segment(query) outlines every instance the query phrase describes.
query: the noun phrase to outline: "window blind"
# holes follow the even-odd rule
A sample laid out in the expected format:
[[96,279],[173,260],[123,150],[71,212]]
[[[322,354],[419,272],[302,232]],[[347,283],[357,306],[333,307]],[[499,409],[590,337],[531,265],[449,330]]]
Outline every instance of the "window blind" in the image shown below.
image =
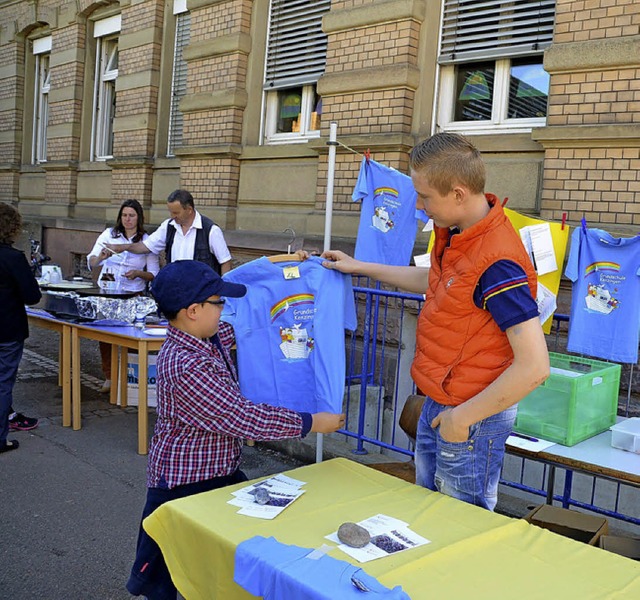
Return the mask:
[[174,156],[176,148],[182,145],[183,131],[183,114],[179,109],[179,103],[186,94],[187,80],[187,64],[183,56],[184,48],[188,45],[190,40],[191,15],[188,11],[180,14],[176,15],[176,28],[172,82],[167,156]]
[[493,59],[534,54],[540,53],[552,43],[556,0],[444,0],[440,63],[445,64],[483,59]]
[[323,73],[326,61],[327,37],[322,31],[322,16],[330,10],[332,0],[271,0],[265,76],[265,89],[274,89],[315,83]]

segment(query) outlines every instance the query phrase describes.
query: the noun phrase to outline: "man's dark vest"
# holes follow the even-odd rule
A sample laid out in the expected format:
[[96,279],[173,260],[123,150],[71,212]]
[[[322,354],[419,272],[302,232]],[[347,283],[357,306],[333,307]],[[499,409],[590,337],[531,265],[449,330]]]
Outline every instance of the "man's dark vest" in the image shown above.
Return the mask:
[[[216,273],[221,274],[221,266],[214,254],[210,251],[209,242],[209,236],[211,228],[216,224],[205,215],[201,215],[202,227],[196,230],[196,238],[194,246],[194,253],[193,260],[205,263],[214,269]],[[171,263],[171,252],[175,236],[176,230],[172,223],[169,223],[167,227],[166,246],[165,250],[167,263]]]

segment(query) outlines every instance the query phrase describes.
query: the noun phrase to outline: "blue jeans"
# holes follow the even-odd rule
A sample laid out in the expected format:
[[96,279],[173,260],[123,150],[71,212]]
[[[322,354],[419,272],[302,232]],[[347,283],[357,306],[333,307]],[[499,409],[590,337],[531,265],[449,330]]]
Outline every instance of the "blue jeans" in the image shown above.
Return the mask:
[[23,352],[24,345],[24,341],[10,342],[0,343],[0,446],[5,445],[9,429],[9,425],[8,418],[12,411],[13,389],[16,379],[19,366]]
[[453,407],[440,405],[427,396],[418,424],[415,455],[416,469],[416,484],[487,509],[492,510],[496,507],[498,486],[505,449],[505,442],[511,432],[515,419],[517,407],[513,407],[483,420],[471,426],[468,440],[460,443],[446,442],[440,435],[438,430],[431,427],[432,420],[440,413]]

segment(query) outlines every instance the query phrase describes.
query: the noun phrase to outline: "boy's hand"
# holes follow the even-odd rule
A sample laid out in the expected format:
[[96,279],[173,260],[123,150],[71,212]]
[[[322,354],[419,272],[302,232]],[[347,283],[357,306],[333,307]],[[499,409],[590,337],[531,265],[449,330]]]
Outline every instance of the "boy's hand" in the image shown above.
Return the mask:
[[342,251],[332,250],[328,250],[322,253],[321,258],[327,259],[322,263],[324,267],[342,272],[343,273],[351,274],[355,273],[359,262]]
[[324,433],[331,433],[343,427],[344,427],[346,418],[345,414],[336,414],[325,412],[312,414],[312,421],[311,432]]
[[456,413],[454,409],[450,409],[442,412],[432,420],[431,427],[435,429],[439,427],[439,431],[440,435],[445,441],[453,443],[459,443],[467,441],[469,436],[469,427],[459,422],[456,418]]

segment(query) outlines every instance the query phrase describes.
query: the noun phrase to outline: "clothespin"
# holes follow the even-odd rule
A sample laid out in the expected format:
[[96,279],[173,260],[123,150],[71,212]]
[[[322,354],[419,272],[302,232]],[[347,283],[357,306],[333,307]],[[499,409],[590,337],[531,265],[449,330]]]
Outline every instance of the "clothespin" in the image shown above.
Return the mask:
[[502,205],[500,205],[504,208],[506,205],[509,199],[508,197],[505,197],[503,201],[502,200]]
[[583,232],[586,234],[587,232],[587,223],[585,218],[584,216],[581,220],[581,224]]
[[370,150],[368,147],[364,153],[365,158],[367,163],[371,162],[370,161],[371,153],[370,155]]
[[567,213],[565,212],[564,211],[562,215],[561,230],[564,230],[566,223],[567,217]]

